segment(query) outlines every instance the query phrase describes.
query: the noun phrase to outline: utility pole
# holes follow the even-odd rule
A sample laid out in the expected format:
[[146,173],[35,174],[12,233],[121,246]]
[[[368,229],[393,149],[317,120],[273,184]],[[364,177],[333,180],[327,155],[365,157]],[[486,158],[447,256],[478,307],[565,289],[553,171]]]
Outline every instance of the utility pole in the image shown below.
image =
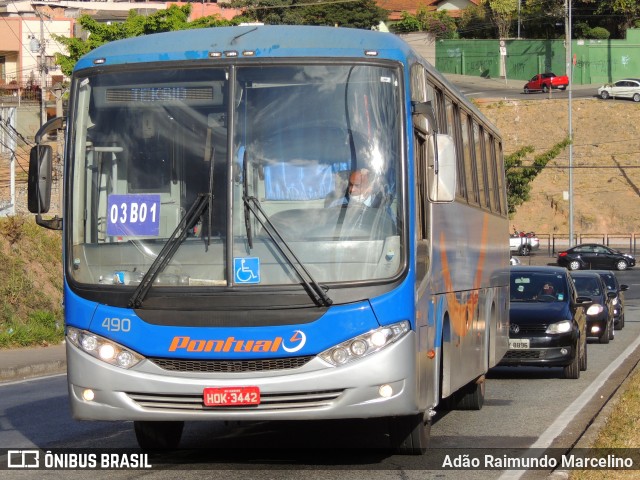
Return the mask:
[[38,66],[40,77],[40,123],[41,127],[47,121],[46,110],[46,80],[48,71],[46,59],[46,43],[44,33],[44,21],[42,12],[39,11],[35,5],[33,7],[40,20],[40,37],[39,42],[35,37],[35,35],[31,36],[30,48],[32,53],[38,53],[40,60]]
[[41,86],[40,97],[41,95],[40,104],[40,125],[42,126],[47,121],[46,108],[46,77],[47,73],[46,56],[46,44],[44,36],[44,21],[41,13],[39,11],[38,13],[40,20],[40,77]]
[[568,92],[568,124],[569,146],[569,190],[568,194],[569,206],[569,248],[574,245],[574,226],[573,222],[574,218],[573,189],[573,140],[572,117],[572,87],[573,79],[572,73],[573,69],[572,46],[572,9],[571,0],[565,0],[566,16],[565,22],[566,38],[566,73],[569,79]]

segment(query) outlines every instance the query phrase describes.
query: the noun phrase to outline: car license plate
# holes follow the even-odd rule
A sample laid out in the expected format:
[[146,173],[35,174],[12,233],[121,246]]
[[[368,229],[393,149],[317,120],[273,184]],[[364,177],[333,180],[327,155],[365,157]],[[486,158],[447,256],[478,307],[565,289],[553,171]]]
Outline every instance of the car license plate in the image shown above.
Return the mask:
[[530,347],[530,340],[528,339],[509,339],[509,349],[516,350],[525,349],[529,349]]
[[260,401],[260,392],[259,387],[253,386],[244,386],[240,387],[209,387],[204,389],[203,394],[204,405],[209,407],[232,406],[259,405]]

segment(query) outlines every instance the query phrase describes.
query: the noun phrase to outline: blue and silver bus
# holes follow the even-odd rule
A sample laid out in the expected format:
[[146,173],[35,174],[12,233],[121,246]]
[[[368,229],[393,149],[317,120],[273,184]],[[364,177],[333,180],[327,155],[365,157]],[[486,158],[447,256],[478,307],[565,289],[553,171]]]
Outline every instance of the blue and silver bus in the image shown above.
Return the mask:
[[[79,60],[72,75],[68,117],[51,120],[40,129],[30,162],[29,207],[39,225],[63,230],[64,298],[69,392],[73,418],[91,420],[133,420],[138,442],[142,448],[178,447],[185,421],[354,419],[387,418],[389,447],[405,453],[422,453],[427,449],[431,420],[439,403],[454,408],[481,409],[485,395],[485,374],[508,350],[508,224],[501,135],[479,110],[414,50],[394,34],[343,28],[253,25],[171,32],[116,41],[97,48]],[[50,207],[52,149],[47,140],[64,128],[64,205],[61,217],[45,219]]]

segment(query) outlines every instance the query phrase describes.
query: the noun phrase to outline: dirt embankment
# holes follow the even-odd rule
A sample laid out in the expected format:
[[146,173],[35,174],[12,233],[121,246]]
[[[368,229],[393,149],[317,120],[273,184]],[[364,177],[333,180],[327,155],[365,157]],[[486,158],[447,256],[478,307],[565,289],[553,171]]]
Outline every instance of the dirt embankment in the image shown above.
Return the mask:
[[[573,136],[572,150],[574,234],[621,234],[640,233],[640,105],[631,101],[605,101],[594,98],[573,100],[571,112]],[[479,105],[484,114],[494,122],[502,132],[505,156],[524,146],[531,145],[536,149],[532,156],[542,153],[569,135],[569,109],[567,100],[535,99],[537,100],[484,102]],[[540,233],[569,234],[569,202],[564,197],[569,191],[569,147],[550,162],[533,181],[530,200],[519,207],[511,223],[512,228]]]

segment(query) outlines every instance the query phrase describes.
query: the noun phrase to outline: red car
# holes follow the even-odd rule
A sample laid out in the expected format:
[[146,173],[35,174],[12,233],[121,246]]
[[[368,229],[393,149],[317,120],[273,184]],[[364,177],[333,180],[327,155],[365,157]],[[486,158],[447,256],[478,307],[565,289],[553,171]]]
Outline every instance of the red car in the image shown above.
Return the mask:
[[524,85],[524,93],[529,93],[535,91],[547,92],[552,89],[556,89],[565,90],[569,84],[569,80],[566,75],[558,76],[551,72],[547,72],[545,73],[537,74],[529,81]]

